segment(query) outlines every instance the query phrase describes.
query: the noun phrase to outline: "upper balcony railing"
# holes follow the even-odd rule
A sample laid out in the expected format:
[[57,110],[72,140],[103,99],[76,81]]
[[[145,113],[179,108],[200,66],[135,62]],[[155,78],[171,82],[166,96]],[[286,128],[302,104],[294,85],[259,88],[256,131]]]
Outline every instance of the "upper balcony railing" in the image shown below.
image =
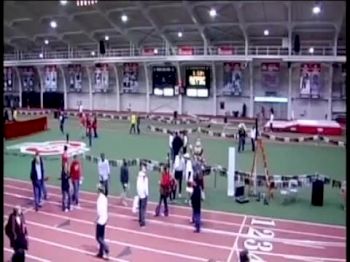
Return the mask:
[[[91,55],[91,51],[77,50],[74,49],[62,51],[36,52],[20,52],[4,54],[4,61],[33,60],[44,59],[42,60],[51,59],[73,59],[99,57],[120,57],[155,56],[166,56],[182,55],[179,48],[166,49],[164,48],[157,48],[157,52],[151,52],[145,53],[145,49],[137,49],[126,48],[122,49],[107,49],[105,55],[100,55],[95,50],[95,56]],[[248,49],[248,56],[257,56],[261,57],[276,56],[289,56],[288,48],[284,48],[280,46],[250,46]],[[314,47],[313,53],[309,53],[309,47],[302,47],[298,55],[307,56],[346,56],[346,48],[343,46],[339,46],[335,51],[333,47]],[[206,49],[202,46],[191,47],[191,53],[187,55],[196,56],[201,56],[205,55],[212,56],[225,55],[216,47],[210,47]],[[246,56],[246,50],[244,46],[232,46],[232,47],[226,55],[233,55]],[[292,56],[297,55],[292,52]]]

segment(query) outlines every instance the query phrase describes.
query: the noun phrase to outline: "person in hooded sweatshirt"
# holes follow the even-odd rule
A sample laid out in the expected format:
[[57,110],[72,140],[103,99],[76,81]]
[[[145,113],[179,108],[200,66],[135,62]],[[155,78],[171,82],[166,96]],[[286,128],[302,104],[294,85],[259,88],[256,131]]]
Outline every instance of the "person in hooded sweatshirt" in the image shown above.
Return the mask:
[[142,165],[137,178],[137,192],[139,199],[139,221],[140,227],[144,227],[146,225],[145,220],[146,210],[147,206],[147,202],[149,193],[148,188],[148,177],[146,171],[146,167],[143,163]]

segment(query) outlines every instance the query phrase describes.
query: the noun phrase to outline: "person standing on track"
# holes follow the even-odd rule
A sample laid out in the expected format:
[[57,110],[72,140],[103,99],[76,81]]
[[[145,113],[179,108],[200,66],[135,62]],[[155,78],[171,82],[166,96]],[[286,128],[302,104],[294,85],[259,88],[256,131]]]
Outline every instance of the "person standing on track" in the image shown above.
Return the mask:
[[98,188],[97,209],[96,231],[96,239],[99,245],[99,250],[97,255],[95,255],[99,258],[109,259],[108,258],[109,252],[109,248],[105,241],[105,228],[107,223],[108,217],[108,201],[107,196],[105,190],[105,186],[101,184],[99,184]]
[[175,157],[174,166],[173,164],[174,174],[175,178],[177,182],[178,192],[178,197],[181,198],[182,188],[182,183],[183,175],[185,168],[185,161],[183,157],[181,152],[179,152],[179,154]]
[[10,246],[14,249],[14,253],[12,257],[12,262],[25,262],[25,251],[28,250],[28,233],[25,221],[24,215],[20,206],[16,206],[13,211],[10,215],[8,219],[7,223],[5,227],[5,232],[10,241]]
[[129,129],[129,134],[134,133],[135,135],[136,131],[137,117],[135,113],[132,113],[131,116],[130,120],[131,122],[130,131]]
[[103,153],[101,153],[100,158],[98,162],[98,166],[99,182],[104,186],[105,190],[105,195],[108,196],[108,183],[110,172],[110,168],[109,161],[105,158],[105,154]]
[[[30,176],[32,183],[33,187],[34,199],[34,205],[35,211],[38,211],[38,208],[42,207],[42,197],[44,193],[43,190],[45,188],[44,183],[45,176],[44,175],[44,167],[43,162],[38,152],[37,152],[31,163],[31,171]],[[45,200],[45,196],[44,194],[44,198]]]
[[126,198],[127,196],[129,185],[129,171],[127,163],[125,159],[123,159],[123,164],[120,169],[120,180],[123,190],[123,192],[121,196],[121,201],[124,206],[127,206]]
[[194,182],[193,183],[193,192],[191,196],[192,216],[192,222],[194,223],[195,229],[194,233],[198,233],[200,232],[201,220],[201,206],[202,196],[200,182],[196,177]]
[[192,185],[193,179],[193,167],[191,158],[188,152],[184,155],[185,161],[185,171],[186,191],[188,194],[188,196],[186,200],[185,198],[185,203],[190,203],[191,194],[193,193],[193,189]]
[[139,199],[139,223],[142,228],[146,225],[145,220],[146,211],[147,205],[147,201],[149,193],[148,182],[148,177],[146,172],[146,168],[145,164],[141,164],[141,169],[139,172],[137,180],[137,192]]
[[77,155],[73,155],[73,160],[70,167],[70,172],[71,180],[73,188],[72,200],[73,204],[77,207],[79,207],[79,194],[80,182],[82,178],[81,175],[81,168],[80,163],[77,158]]
[[70,186],[70,181],[69,183],[70,177],[68,171],[68,163],[64,165],[61,171],[61,183],[62,201],[62,211],[64,212],[68,212],[70,209],[71,211],[71,205]]
[[159,203],[156,208],[155,213],[155,215],[156,217],[160,215],[160,213],[162,202],[164,202],[164,216],[168,216],[168,208],[167,199],[170,191],[170,187],[171,177],[167,166],[163,166],[163,171],[161,175],[161,180],[159,181],[160,189],[160,196]]

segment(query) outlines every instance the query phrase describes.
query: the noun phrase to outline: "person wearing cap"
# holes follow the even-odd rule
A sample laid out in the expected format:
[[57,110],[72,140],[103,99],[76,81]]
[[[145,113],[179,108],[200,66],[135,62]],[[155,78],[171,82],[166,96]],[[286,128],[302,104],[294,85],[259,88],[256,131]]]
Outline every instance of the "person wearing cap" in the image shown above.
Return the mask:
[[97,256],[99,258],[109,259],[108,258],[109,252],[109,248],[105,241],[105,229],[108,219],[108,201],[107,196],[105,193],[105,186],[99,183],[98,188],[97,209],[96,231],[96,239],[99,245],[99,250]]
[[7,223],[5,227],[5,233],[9,239],[11,248],[15,251],[12,257],[12,261],[19,262],[25,262],[25,253],[28,248],[28,233],[25,221],[24,215],[20,206],[16,206],[13,211],[9,216]]
[[127,206],[126,198],[127,196],[129,185],[129,171],[127,163],[125,159],[123,159],[123,163],[120,169],[120,181],[122,186],[123,192],[121,196],[121,201],[124,206]]
[[70,175],[73,188],[72,199],[73,204],[77,207],[79,207],[79,194],[80,182],[82,181],[81,170],[81,166],[79,161],[78,160],[77,155],[73,155],[73,160],[70,166]]
[[137,192],[139,199],[139,223],[142,228],[146,225],[145,222],[145,217],[149,192],[148,181],[148,177],[146,172],[146,168],[145,164],[142,164],[137,179]]
[[31,163],[31,168],[30,177],[32,182],[34,195],[34,207],[37,212],[38,208],[42,206],[42,197],[44,197],[44,199],[47,199],[45,183],[45,178],[43,161],[38,152],[37,152],[34,157]]
[[103,153],[101,153],[100,158],[98,161],[98,167],[99,181],[105,188],[105,193],[107,197],[108,195],[108,184],[110,172],[110,168],[109,161],[105,158],[105,154]]

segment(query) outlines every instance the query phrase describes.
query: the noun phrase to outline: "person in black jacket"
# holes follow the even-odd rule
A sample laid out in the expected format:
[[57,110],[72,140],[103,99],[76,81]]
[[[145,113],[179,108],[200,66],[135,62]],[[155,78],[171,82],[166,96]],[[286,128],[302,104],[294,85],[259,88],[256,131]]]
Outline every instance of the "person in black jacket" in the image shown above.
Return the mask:
[[125,159],[123,159],[123,164],[120,169],[120,180],[123,190],[122,197],[121,195],[122,204],[125,206],[127,206],[126,198],[127,196],[129,185],[129,172],[127,163]]
[[23,213],[20,206],[16,206],[13,211],[9,216],[8,221],[5,227],[5,232],[10,241],[11,248],[15,251],[12,257],[12,262],[25,262],[25,251],[28,250],[28,241],[27,236],[28,234]]
[[42,159],[39,154],[37,152],[34,158],[31,163],[31,170],[30,177],[32,182],[34,195],[34,207],[37,212],[38,208],[42,206],[42,197],[47,198],[46,194],[45,181],[44,167]]
[[243,124],[240,124],[239,126],[238,133],[239,143],[238,148],[238,152],[242,152],[244,151],[245,143],[246,133],[245,128]]
[[183,142],[178,132],[175,132],[175,135],[172,142],[173,155],[172,156],[172,163],[174,163],[175,158],[178,154],[183,146]]
[[71,210],[71,205],[70,186],[70,176],[68,170],[68,166],[66,165],[64,165],[61,171],[61,182],[62,200],[62,211],[67,212],[70,210]]
[[201,232],[200,231],[201,219],[201,199],[202,201],[201,194],[201,189],[199,181],[197,177],[196,177],[193,183],[193,192],[191,196],[192,215],[192,221],[194,224],[195,228],[194,232],[197,233]]

